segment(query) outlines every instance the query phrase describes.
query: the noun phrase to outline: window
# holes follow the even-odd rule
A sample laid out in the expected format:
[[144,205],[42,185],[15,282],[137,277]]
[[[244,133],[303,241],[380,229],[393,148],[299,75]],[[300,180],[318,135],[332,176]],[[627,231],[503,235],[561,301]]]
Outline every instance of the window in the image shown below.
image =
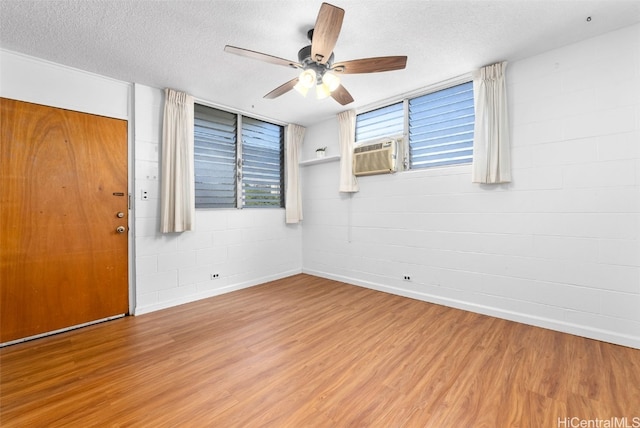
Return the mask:
[[283,159],[284,135],[282,126],[205,106],[196,104],[194,108],[194,136],[195,186],[196,208],[271,207],[284,207]]
[[244,117],[242,121],[242,192],[243,207],[283,207],[282,189],[284,189],[283,175],[283,127],[255,119]]
[[357,115],[356,120],[356,132],[355,141],[358,142],[378,138],[396,136],[402,136],[404,133],[404,110],[403,101],[395,104],[381,108],[365,113]]
[[474,112],[473,83],[468,82],[426,94],[384,107],[357,115],[356,120],[356,142],[386,137],[396,137],[408,134],[408,168],[413,169],[468,163],[472,162],[474,123],[475,119]]
[[472,82],[467,83],[414,98],[409,100],[409,129],[410,169],[465,163],[472,162],[474,122],[474,103]]
[[208,207],[222,208],[236,206],[236,168],[237,150],[236,139],[237,115],[196,104],[194,108],[194,149],[195,171],[195,192],[197,208]]

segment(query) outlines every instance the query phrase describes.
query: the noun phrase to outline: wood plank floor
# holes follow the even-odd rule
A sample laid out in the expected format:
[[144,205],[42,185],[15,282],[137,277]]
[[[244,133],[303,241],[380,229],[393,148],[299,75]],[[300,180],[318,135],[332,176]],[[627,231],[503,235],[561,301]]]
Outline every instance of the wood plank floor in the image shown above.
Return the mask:
[[640,351],[400,297],[306,275],[297,276],[161,311],[113,321],[0,349],[0,424],[4,427],[87,427],[94,426],[179,427],[570,427],[568,420],[627,419],[628,426],[640,426]]

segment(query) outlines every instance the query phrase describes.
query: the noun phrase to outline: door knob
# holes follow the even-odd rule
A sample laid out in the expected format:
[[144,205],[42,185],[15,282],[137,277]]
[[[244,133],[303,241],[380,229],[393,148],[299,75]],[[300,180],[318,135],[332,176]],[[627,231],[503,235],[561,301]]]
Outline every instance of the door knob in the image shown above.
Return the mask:
[[125,227],[123,226],[119,226],[116,228],[116,232],[119,233],[124,233],[125,231]]

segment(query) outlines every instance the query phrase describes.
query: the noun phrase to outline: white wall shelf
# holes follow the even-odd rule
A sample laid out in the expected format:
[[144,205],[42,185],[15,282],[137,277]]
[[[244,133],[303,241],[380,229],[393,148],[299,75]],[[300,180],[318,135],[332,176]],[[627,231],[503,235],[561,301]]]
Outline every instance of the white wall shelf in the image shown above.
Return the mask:
[[299,164],[301,166],[305,166],[329,162],[336,161],[340,159],[340,155],[336,155],[332,156],[328,156],[301,161]]

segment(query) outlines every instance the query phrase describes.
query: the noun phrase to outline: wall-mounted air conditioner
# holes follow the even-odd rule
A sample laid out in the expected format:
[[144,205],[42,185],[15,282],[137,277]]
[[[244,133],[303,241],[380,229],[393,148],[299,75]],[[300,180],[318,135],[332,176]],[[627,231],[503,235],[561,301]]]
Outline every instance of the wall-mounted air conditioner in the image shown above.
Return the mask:
[[396,140],[392,139],[386,139],[358,145],[354,148],[353,159],[353,171],[354,175],[358,176],[380,174],[386,174],[396,172],[397,166],[398,145]]

